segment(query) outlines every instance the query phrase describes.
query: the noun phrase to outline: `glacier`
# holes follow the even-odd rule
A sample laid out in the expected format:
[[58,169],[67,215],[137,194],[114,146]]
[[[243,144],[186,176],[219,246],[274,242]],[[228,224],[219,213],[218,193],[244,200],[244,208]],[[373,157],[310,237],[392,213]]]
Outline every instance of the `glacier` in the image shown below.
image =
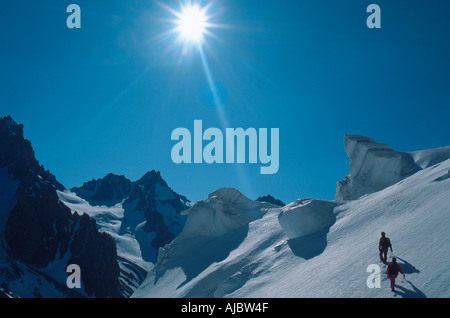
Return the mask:
[[359,135],[345,135],[344,142],[345,151],[350,159],[350,173],[345,176],[344,180],[337,182],[336,200],[354,200],[366,194],[376,192],[396,183],[422,169],[414,160],[411,154],[394,150],[386,144],[379,143],[370,138]]
[[[140,298],[157,298],[176,297],[201,298],[206,297],[257,298],[327,297],[334,298],[402,298],[449,297],[450,276],[448,272],[450,240],[448,229],[450,225],[450,158],[447,147],[410,153],[398,154],[367,139],[363,143],[371,145],[359,149],[362,138],[348,141],[346,150],[350,152],[353,163],[351,171],[372,171],[373,180],[368,179],[358,184],[359,189],[366,187],[367,192],[355,199],[340,200],[300,199],[284,207],[267,204],[261,205],[247,198],[237,190],[226,188],[220,189],[210,195],[206,200],[197,202],[187,213],[188,219],[185,227],[176,239],[160,250],[158,261],[140,286],[131,297]],[[395,256],[406,274],[406,280],[398,279],[395,292],[391,292],[386,275],[381,274],[381,288],[369,288],[366,281],[370,274],[366,271],[369,265],[374,264],[381,266],[378,255],[378,239],[383,230],[391,239]],[[383,185],[378,182],[384,171],[378,170],[377,163],[388,168],[390,180]],[[392,171],[403,172],[397,180],[391,175]],[[380,152],[371,150],[374,145]]]

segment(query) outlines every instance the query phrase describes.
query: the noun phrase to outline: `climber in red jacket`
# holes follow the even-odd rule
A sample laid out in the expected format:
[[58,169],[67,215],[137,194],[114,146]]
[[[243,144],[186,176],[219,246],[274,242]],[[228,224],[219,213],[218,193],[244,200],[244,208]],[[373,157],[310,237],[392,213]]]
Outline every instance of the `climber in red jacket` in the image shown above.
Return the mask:
[[394,291],[395,282],[396,276],[397,278],[399,271],[402,275],[403,273],[403,278],[405,278],[405,274],[404,274],[402,269],[400,265],[396,262],[396,258],[394,257],[393,256],[392,261],[388,266],[387,269],[387,273],[388,277],[390,280],[391,290]]

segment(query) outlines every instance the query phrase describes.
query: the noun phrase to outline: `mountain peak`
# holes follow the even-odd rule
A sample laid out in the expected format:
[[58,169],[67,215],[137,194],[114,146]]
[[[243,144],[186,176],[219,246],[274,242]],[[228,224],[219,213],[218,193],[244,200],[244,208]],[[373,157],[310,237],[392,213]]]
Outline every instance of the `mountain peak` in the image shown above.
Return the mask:
[[132,189],[132,182],[123,175],[119,175],[111,173],[108,173],[104,178],[96,179],[86,182],[80,187],[76,187],[72,189],[75,193],[84,199],[92,203],[99,203],[113,205],[127,197]]
[[[2,125],[7,128],[7,129],[10,133],[20,136],[18,137],[23,137],[23,126],[22,124],[18,124],[9,114],[8,116],[0,118],[0,125]],[[1,131],[1,127],[0,129]]]
[[162,183],[162,185],[168,186],[164,180],[161,176],[161,175],[160,171],[151,170],[151,171],[146,172],[136,183],[140,185],[153,185],[157,183]]
[[282,207],[286,205],[285,203],[269,194],[265,196],[261,196],[256,199],[256,201],[264,202],[268,202],[275,205]]
[[250,201],[252,201],[236,189],[232,188],[224,187],[215,191],[208,196],[208,200],[215,201],[215,200],[226,201],[232,203],[244,203]]
[[30,141],[24,138],[23,133],[23,125],[17,123],[11,116],[8,116],[0,118],[0,167],[8,166],[8,171],[13,174],[14,178],[23,180],[28,179],[32,176],[37,175],[41,177],[40,182],[50,182],[57,190],[63,190],[64,186],[56,180],[55,176],[52,174],[41,165],[35,157],[35,154]]

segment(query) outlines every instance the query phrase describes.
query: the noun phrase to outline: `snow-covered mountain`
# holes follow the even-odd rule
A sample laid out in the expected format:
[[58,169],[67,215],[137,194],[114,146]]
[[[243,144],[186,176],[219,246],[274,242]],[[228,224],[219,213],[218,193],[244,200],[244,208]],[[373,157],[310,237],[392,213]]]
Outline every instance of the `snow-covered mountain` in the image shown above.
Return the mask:
[[173,240],[181,231],[187,219],[180,213],[188,208],[190,203],[187,198],[174,192],[161,177],[160,173],[153,170],[147,173],[134,183],[122,175],[109,174],[102,179],[92,180],[70,190],[58,191],[59,199],[74,212],[85,213],[95,220],[100,231],[107,233],[115,239],[117,248],[118,260],[121,270],[120,280],[126,296],[130,296],[146,277],[148,270],[152,268],[157,259],[158,249]]
[[[352,162],[350,166],[351,193],[356,193],[358,199],[329,201],[313,199],[300,199],[282,208],[265,203],[250,200],[236,190],[224,188],[213,193],[204,201],[197,202],[187,213],[188,217],[185,228],[177,238],[161,250],[158,262],[132,297],[362,297],[450,297],[449,251],[450,245],[450,147],[422,151],[406,154],[393,152],[386,146],[379,146],[373,140],[360,136],[345,136],[346,150]],[[395,293],[391,292],[378,256],[378,240],[383,230],[392,241],[394,253],[406,275],[406,280],[398,279]],[[372,263],[380,267],[381,288],[369,288],[366,282],[372,273],[366,270]]]
[[[110,173],[103,178],[86,182],[80,187],[67,189],[48,171],[41,166],[35,158],[31,143],[23,137],[23,128],[9,116],[0,119],[0,262],[1,294],[6,296],[31,297],[115,297],[130,296],[146,277],[148,271],[156,261],[158,249],[171,241],[181,232],[187,218],[180,213],[189,207],[190,202],[187,198],[174,192],[156,171],[150,171],[134,183],[125,177]],[[66,269],[69,264],[79,264],[81,269],[82,289],[69,289],[66,284],[67,274]]]
[[189,208],[190,202],[187,198],[174,192],[161,177],[160,173],[152,170],[136,181],[132,182],[124,176],[109,174],[102,179],[94,180],[84,183],[82,187],[76,187],[70,190],[59,191],[59,195],[62,201],[74,211],[83,211],[95,219],[101,229],[116,236],[125,236],[129,235],[135,238],[139,244],[140,255],[138,259],[150,262],[156,262],[158,249],[173,240],[181,231],[187,219],[180,213]]

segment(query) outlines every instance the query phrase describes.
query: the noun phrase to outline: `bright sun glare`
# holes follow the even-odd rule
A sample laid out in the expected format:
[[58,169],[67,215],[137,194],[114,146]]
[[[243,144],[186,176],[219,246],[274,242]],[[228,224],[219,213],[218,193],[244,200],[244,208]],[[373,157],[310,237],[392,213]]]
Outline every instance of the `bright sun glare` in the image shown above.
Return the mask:
[[202,42],[204,34],[208,25],[206,13],[206,9],[202,9],[197,5],[192,5],[192,4],[183,8],[181,12],[176,14],[179,19],[175,22],[179,25],[176,29],[180,34],[180,35],[185,41],[194,43],[198,43]]

